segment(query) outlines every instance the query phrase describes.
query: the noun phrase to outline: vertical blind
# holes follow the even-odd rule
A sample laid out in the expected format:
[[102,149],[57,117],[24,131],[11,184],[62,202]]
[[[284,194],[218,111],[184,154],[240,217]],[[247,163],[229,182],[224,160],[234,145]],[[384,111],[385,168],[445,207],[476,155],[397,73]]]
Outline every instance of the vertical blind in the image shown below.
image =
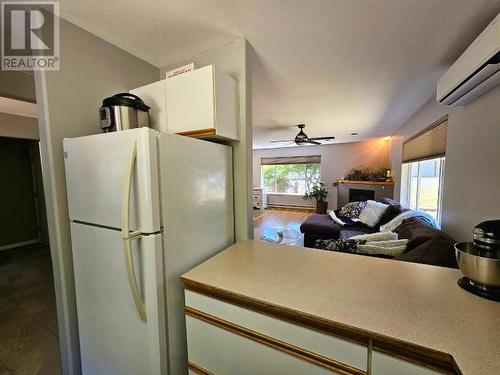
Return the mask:
[[304,156],[282,157],[275,157],[261,158],[261,165],[272,165],[295,164],[304,164],[321,163],[321,155],[312,155],[310,156]]
[[402,162],[411,162],[444,156],[446,152],[446,147],[448,116],[443,117],[422,131],[405,141],[403,145],[403,153]]

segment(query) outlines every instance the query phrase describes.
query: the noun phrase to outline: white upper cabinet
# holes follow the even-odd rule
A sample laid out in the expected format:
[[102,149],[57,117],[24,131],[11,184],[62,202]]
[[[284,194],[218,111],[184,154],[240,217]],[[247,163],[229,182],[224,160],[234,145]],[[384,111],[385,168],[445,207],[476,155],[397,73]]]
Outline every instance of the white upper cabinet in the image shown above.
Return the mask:
[[138,96],[151,108],[149,112],[150,126],[156,130],[195,137],[228,140],[239,140],[238,131],[238,117],[237,82],[230,76],[217,70],[213,64],[199,69],[170,78],[159,81],[129,91]]
[[166,120],[168,132],[198,137],[211,137],[232,140],[238,140],[238,126],[237,82],[230,76],[217,70],[213,64],[205,67],[183,74],[165,80],[166,100]]
[[149,117],[150,127],[160,131],[167,132],[166,113],[166,103],[165,84],[165,80],[161,80],[129,91],[130,93],[139,96],[144,101],[146,105],[150,106]]

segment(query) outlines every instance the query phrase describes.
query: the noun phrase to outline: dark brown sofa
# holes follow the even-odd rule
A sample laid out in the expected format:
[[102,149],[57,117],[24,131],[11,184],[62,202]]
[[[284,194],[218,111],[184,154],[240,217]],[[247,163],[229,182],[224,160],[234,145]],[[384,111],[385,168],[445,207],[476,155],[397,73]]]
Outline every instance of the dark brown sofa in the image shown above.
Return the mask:
[[[408,239],[407,251],[403,254],[392,259],[412,262],[457,268],[453,245],[455,241],[440,230],[435,228],[419,217],[412,217],[403,221],[397,230],[398,235],[400,239]],[[354,235],[378,232],[381,225],[385,224],[402,212],[406,211],[398,202],[384,197],[383,203],[389,204],[389,208],[376,227],[371,228],[363,224],[358,224],[350,226],[341,226],[337,224],[331,219],[329,215],[311,214],[302,224],[300,228],[302,233],[304,233],[304,246],[314,248],[315,241],[319,239],[348,239]]]

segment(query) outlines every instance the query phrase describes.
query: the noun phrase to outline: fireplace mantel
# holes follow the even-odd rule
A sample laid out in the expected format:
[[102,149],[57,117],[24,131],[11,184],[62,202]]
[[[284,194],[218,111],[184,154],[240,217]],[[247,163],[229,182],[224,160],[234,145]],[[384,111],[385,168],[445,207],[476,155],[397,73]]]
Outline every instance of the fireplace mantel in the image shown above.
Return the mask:
[[336,182],[339,184],[351,184],[370,185],[389,186],[394,186],[394,181],[365,181],[345,180],[337,180]]
[[[370,199],[379,200],[385,197],[393,199],[394,181],[363,181],[341,180],[337,180],[337,208],[340,208],[352,200],[365,200]],[[357,194],[358,198],[352,196]],[[363,194],[364,191],[367,194]]]

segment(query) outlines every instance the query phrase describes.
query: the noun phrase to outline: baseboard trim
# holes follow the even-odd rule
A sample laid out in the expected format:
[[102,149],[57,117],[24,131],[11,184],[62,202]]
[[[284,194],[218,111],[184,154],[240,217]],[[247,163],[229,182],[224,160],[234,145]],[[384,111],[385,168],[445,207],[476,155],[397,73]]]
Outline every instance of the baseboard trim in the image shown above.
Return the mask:
[[293,211],[310,212],[314,212],[316,208],[312,207],[302,206],[280,205],[269,205],[268,203],[268,209],[272,210],[273,209],[288,210]]
[[34,239],[32,240],[24,241],[11,244],[5,245],[0,246],[0,251],[13,249],[15,248],[22,247],[38,243],[40,242],[39,239]]

